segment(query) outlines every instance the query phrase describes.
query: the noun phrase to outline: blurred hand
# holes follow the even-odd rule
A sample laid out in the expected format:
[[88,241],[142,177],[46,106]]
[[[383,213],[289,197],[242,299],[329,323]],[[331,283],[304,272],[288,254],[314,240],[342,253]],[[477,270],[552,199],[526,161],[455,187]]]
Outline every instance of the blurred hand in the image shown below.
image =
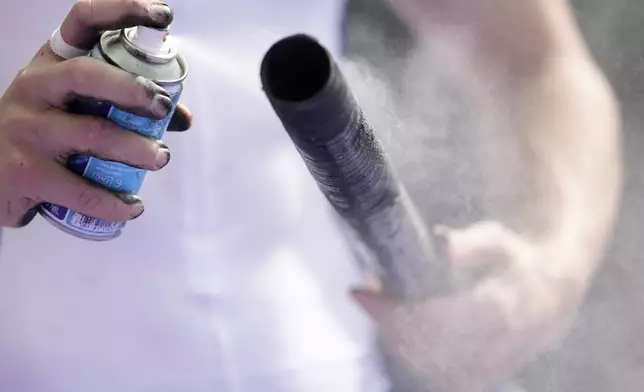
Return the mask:
[[[448,29],[456,33],[472,33],[469,38],[485,44],[487,50],[496,45],[504,45],[506,52],[510,47],[514,50],[533,51],[538,51],[542,48],[533,48],[526,44],[538,41],[544,43],[556,36],[552,31],[551,23],[555,21],[558,28],[569,22],[564,18],[568,13],[568,2],[564,0],[525,0],[520,2],[508,0],[388,0],[392,7],[407,24],[421,33],[425,30],[430,29],[436,33],[436,28]],[[521,40],[529,40],[522,45]],[[425,38],[434,39],[430,35]]]
[[483,392],[506,381],[538,355],[552,347],[564,336],[575,316],[585,293],[586,276],[578,276],[562,265],[579,265],[569,258],[582,257],[566,249],[563,242],[553,241],[543,244],[530,243],[496,223],[478,223],[464,230],[437,229],[437,236],[445,255],[457,269],[492,267],[493,271],[486,279],[469,291],[445,298],[433,298],[420,303],[408,304],[397,302],[372,289],[358,289],[353,292],[354,297],[379,325],[385,344],[398,356],[412,367],[415,373],[421,375],[434,392]]
[[589,57],[581,35],[576,27],[573,14],[566,0],[414,0],[387,0],[401,18],[416,34],[420,42],[428,43],[447,69],[456,73],[457,78],[464,78],[469,84],[490,83],[489,78],[512,84],[511,80],[540,72],[545,65],[554,58],[580,56]]
[[[20,71],[11,85],[0,99],[0,226],[24,226],[35,216],[37,205],[43,202],[52,202],[100,219],[123,221],[138,217],[143,211],[142,200],[133,195],[118,195],[92,184],[67,170],[63,165],[69,155],[86,154],[150,170],[159,170],[168,163],[170,156],[168,148],[165,144],[123,129],[103,118],[72,114],[67,111],[72,103],[83,98],[95,99],[111,102],[120,109],[154,119],[163,119],[169,114],[172,104],[167,92],[149,80],[131,74],[101,61],[87,57],[64,60],[53,53],[48,43],[43,45],[35,57]],[[63,39],[70,45],[88,50],[97,42],[101,32],[139,25],[166,27],[172,20],[172,11],[165,4],[144,0],[86,0],[77,2],[60,28]],[[169,131],[183,131],[190,127],[191,118],[187,108],[180,106],[175,113]]]

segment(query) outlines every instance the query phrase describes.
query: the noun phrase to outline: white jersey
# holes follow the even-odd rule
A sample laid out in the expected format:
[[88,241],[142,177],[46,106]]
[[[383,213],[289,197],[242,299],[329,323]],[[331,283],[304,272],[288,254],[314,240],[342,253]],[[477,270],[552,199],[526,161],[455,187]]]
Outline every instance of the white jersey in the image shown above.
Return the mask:
[[[333,52],[340,50],[343,0],[247,0],[225,1],[187,0],[173,3],[177,15],[174,29],[190,67],[183,100],[195,114],[195,126],[189,133],[165,137],[174,155],[168,168],[148,175],[141,194],[147,206],[144,215],[128,225],[121,238],[105,243],[86,242],[65,234],[38,217],[25,229],[4,231],[0,262],[0,390],[27,392],[348,392],[381,391],[385,385],[379,373],[372,326],[347,297],[347,289],[360,281],[360,274],[335,225],[327,205],[263,95],[259,80],[260,60],[271,44],[286,35],[302,31],[316,36]],[[17,28],[26,37],[3,49],[3,57],[12,59],[0,65],[0,83],[8,83],[18,69],[47,37],[71,6],[71,1],[34,0],[10,5],[16,15],[0,25],[2,36],[15,36]]]

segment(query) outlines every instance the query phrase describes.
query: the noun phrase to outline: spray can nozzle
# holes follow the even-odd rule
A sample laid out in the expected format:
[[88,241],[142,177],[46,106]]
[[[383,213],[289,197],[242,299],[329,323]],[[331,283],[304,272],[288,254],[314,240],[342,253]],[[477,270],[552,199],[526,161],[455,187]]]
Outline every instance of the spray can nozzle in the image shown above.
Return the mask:
[[156,53],[170,53],[169,36],[169,29],[160,29],[143,26],[133,27],[130,33],[129,38],[135,46],[147,52]]
[[121,30],[121,34],[123,45],[130,53],[136,56],[145,58],[150,63],[162,64],[167,63],[176,58],[178,51],[169,33],[169,27],[163,29],[144,26],[137,26]]

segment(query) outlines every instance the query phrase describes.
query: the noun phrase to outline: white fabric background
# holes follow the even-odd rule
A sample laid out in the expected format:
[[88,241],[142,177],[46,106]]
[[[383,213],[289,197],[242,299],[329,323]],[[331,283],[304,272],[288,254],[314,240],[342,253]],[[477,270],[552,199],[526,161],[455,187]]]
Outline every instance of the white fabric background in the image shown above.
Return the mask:
[[[347,297],[347,289],[361,278],[319,192],[263,96],[258,78],[260,57],[279,36],[302,31],[316,35],[332,50],[339,49],[342,0],[188,0],[173,2],[177,17],[175,30],[191,68],[183,100],[195,112],[195,128],[188,134],[166,136],[173,153],[172,163],[162,172],[149,175],[141,195],[146,200],[146,214],[129,225],[121,238],[109,243],[89,243],[64,234],[38,217],[27,229],[4,231],[0,265],[0,390],[27,392],[200,392],[213,391],[254,392],[357,392],[383,389],[376,368],[371,326]],[[63,0],[0,0],[4,16],[0,33],[4,37],[0,87],[6,87],[16,72],[48,37],[74,2]]]

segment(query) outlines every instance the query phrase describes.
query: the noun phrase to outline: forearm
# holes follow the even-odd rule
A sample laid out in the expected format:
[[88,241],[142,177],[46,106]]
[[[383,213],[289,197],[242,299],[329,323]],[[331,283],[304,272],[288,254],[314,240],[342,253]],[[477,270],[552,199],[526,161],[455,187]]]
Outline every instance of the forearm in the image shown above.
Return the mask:
[[601,259],[604,248],[612,232],[619,204],[622,176],[620,146],[620,117],[617,103],[610,88],[601,73],[589,58],[572,56],[552,59],[540,72],[524,80],[514,94],[508,96],[508,107],[512,113],[511,125],[528,148],[530,155],[527,167],[531,172],[544,223],[542,235],[544,240],[559,240],[571,251],[583,256],[570,258],[581,261],[581,265],[561,266],[572,270],[565,272],[585,276],[592,273]]
[[[604,249],[613,230],[621,194],[622,174],[620,144],[620,114],[617,101],[609,84],[591,56],[565,0],[527,0],[520,3],[537,8],[542,12],[534,14],[532,25],[541,27],[523,31],[518,28],[516,42],[522,38],[543,42],[546,50],[532,52],[525,49],[508,47],[504,55],[494,52],[480,51],[478,58],[482,64],[486,64],[495,84],[488,87],[498,94],[492,100],[496,112],[507,118],[510,129],[526,152],[525,167],[533,184],[535,207],[541,214],[530,234],[544,241],[560,241],[561,248],[571,252],[571,264],[556,272],[566,276],[590,277],[602,259]],[[495,55],[496,60],[488,60]]]
[[[478,115],[485,135],[494,138],[493,128],[504,137],[516,139],[531,194],[522,203],[534,211],[507,211],[511,214],[520,215],[526,234],[539,240],[560,239],[586,255],[584,265],[569,266],[585,277],[595,269],[613,227],[620,195],[621,179],[619,110],[611,89],[592,60],[566,0],[390,0],[397,11],[418,34],[419,41],[429,43],[437,52],[479,104]],[[491,167],[492,171],[503,172],[502,168]]]

